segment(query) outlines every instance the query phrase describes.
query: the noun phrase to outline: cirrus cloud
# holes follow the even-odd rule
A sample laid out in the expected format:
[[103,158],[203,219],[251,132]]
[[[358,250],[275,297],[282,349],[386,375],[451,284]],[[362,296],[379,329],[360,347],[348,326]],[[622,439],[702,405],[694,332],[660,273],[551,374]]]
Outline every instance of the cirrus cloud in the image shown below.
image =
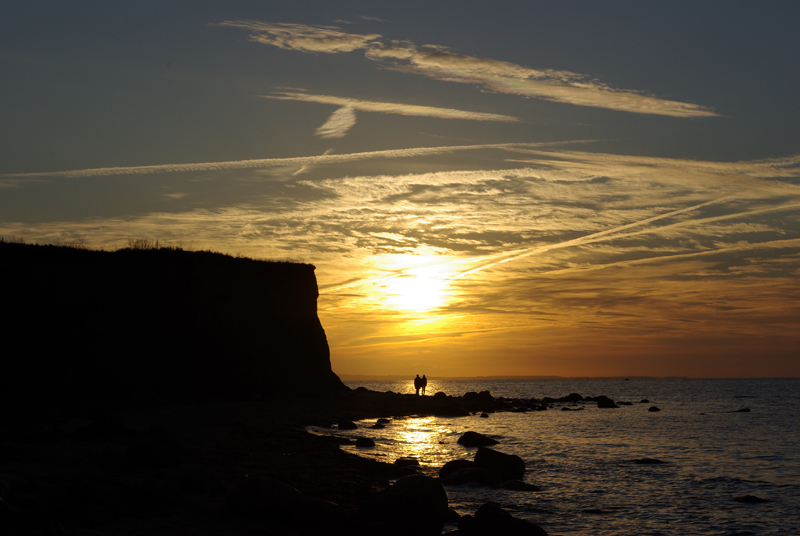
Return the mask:
[[418,48],[409,41],[390,41],[388,45],[378,40],[380,34],[355,34],[344,32],[338,27],[250,21],[225,21],[215,25],[247,29],[251,41],[276,46],[283,49],[314,53],[340,53],[364,49],[366,58],[397,71],[423,75],[437,80],[474,85],[494,92],[540,99],[567,104],[635,113],[679,117],[710,117],[718,115],[710,108],[696,104],[667,100],[635,90],[617,89],[584,75],[567,71],[534,69],[504,61],[454,53],[441,46],[427,45]]

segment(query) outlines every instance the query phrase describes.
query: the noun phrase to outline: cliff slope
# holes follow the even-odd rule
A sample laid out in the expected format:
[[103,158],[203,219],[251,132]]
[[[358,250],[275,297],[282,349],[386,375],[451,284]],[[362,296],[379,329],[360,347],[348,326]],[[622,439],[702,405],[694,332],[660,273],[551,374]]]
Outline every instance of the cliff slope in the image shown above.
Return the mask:
[[3,280],[2,305],[6,314],[4,364],[8,367],[1,380],[4,396],[35,402],[92,397],[179,396],[210,397],[235,394],[330,394],[348,390],[331,370],[328,342],[315,310],[318,292],[313,265],[267,262],[207,252],[191,252],[178,249],[124,249],[112,252],[0,242],[0,271]]

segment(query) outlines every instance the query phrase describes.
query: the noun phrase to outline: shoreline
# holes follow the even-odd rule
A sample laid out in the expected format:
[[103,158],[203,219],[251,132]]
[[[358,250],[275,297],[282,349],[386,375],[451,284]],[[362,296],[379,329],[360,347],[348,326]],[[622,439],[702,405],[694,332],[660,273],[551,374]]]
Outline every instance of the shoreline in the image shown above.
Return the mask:
[[305,431],[306,425],[331,425],[338,421],[431,414],[455,416],[485,409],[492,397],[470,400],[465,398],[403,395],[359,389],[333,398],[280,398],[243,401],[149,400],[77,404],[69,408],[44,409],[7,418],[0,427],[0,529],[7,534],[56,534],[60,535],[153,534],[263,533],[264,523],[245,516],[234,515],[229,504],[230,493],[247,478],[266,477],[283,481],[310,498],[333,502],[350,513],[408,471],[391,464],[370,460],[341,450],[337,441]]

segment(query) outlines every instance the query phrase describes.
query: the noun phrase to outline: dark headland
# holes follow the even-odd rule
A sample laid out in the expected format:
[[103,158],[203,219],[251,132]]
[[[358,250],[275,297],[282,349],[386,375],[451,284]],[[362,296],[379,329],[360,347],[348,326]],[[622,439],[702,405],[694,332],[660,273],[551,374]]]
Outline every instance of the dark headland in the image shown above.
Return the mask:
[[[315,308],[318,294],[313,265],[262,261],[176,248],[134,247],[111,252],[0,241],[0,264],[5,312],[0,431],[0,534],[95,536],[115,534],[269,534],[438,534],[446,512],[446,497],[439,482],[415,468],[364,459],[341,451],[334,429],[325,437],[310,434],[303,428],[311,424],[328,426],[358,419],[415,415],[460,415],[511,408],[511,403],[485,393],[462,397],[405,395],[348,389],[331,370],[329,348]],[[486,507],[483,520],[508,521],[505,511]],[[485,534],[477,522],[459,534]]]

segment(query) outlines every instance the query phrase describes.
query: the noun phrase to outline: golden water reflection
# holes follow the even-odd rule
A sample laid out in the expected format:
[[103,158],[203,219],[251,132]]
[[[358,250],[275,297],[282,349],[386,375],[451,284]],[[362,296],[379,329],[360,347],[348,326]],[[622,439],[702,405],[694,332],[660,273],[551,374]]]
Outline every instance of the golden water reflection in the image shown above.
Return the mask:
[[[360,429],[348,431],[337,431],[336,435],[353,439],[364,436],[372,438],[376,444],[375,448],[358,449],[359,455],[371,458],[388,463],[393,463],[397,458],[408,457],[418,458],[421,467],[440,467],[462,450],[456,443],[458,438],[463,432],[455,429],[451,423],[435,417],[412,417],[392,420],[384,429],[375,429],[371,428],[375,421],[363,421],[358,423]],[[322,434],[330,434],[327,430],[311,427],[309,431]],[[347,445],[342,448],[356,450],[355,446]]]

